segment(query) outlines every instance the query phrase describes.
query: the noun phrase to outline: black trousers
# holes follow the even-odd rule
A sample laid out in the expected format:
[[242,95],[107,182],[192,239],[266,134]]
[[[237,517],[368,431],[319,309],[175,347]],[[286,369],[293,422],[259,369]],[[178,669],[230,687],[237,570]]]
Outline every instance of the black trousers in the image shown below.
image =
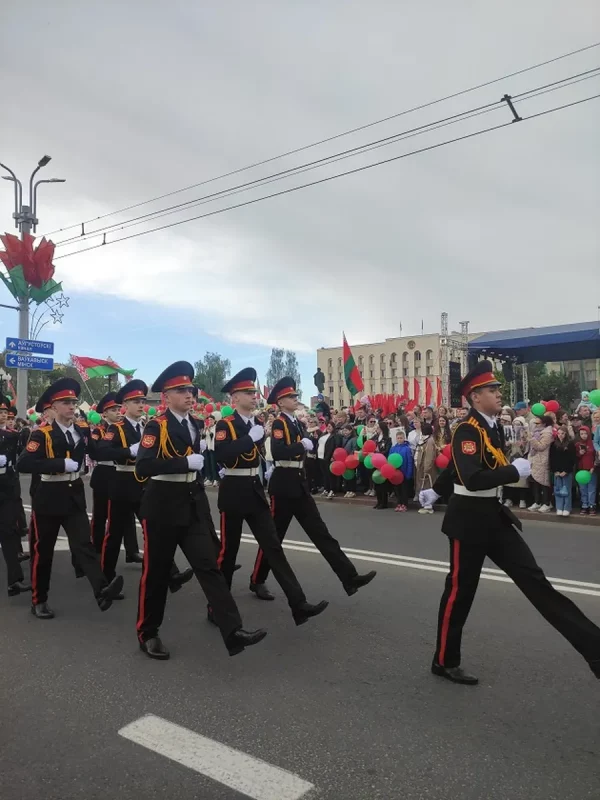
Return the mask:
[[179,545],[188,560],[205,595],[224,640],[232,633],[242,627],[242,621],[236,604],[225,579],[218,566],[214,538],[205,520],[200,518],[194,507],[191,524],[184,526],[172,526],[150,519],[143,520],[144,545],[144,560],[139,592],[137,634],[141,642],[157,636],[162,623],[175,550]]
[[410,481],[405,480],[400,484],[394,486],[394,492],[397,504],[400,505],[408,506],[409,498],[411,496],[409,492],[409,487]]
[[255,538],[269,560],[271,570],[285,594],[292,610],[307,600],[306,596],[287,559],[284,552],[268,506],[249,514],[243,515],[221,512],[221,548],[218,560],[218,564],[229,586],[231,586],[233,574],[240,543],[243,523],[247,522]]
[[307,458],[305,463],[308,482],[311,492],[316,492],[317,489],[323,485],[321,475],[320,467],[316,457],[314,458]]
[[214,450],[207,449],[204,453],[205,462],[204,463],[204,478],[213,482],[218,480],[218,475],[216,455]]
[[380,484],[375,483],[374,486],[377,500],[377,504],[381,507],[387,508],[388,506],[390,487],[390,483],[386,480],[384,483]]
[[588,661],[600,660],[600,629],[586,617],[574,603],[551,585],[522,536],[513,528],[508,526],[501,530],[486,547],[450,538],[450,568],[439,609],[437,644],[435,656],[436,662],[449,668],[460,665],[462,631],[473,601],[486,555],[513,580],[516,585],[546,620]]
[[108,584],[102,570],[99,557],[91,541],[89,520],[85,510],[74,508],[69,514],[61,516],[49,515],[32,512],[32,523],[30,527],[31,541],[30,539],[32,598],[33,605],[47,601],[51,575],[54,550],[59,530],[62,525],[68,538],[73,563],[78,565],[91,584],[95,597],[99,596],[101,590]]
[[23,571],[18,556],[21,551],[20,532],[17,528],[19,510],[20,498],[12,498],[0,502],[0,546],[6,565],[8,586],[24,579]]
[[109,496],[104,487],[93,489],[93,503],[91,523],[91,537],[97,553],[101,554],[103,541],[106,531],[109,509]]
[[[293,518],[295,517],[311,541],[328,563],[343,584],[347,584],[358,572],[350,560],[342,550],[338,542],[330,533],[318,510],[317,505],[312,495],[308,494],[297,498],[271,496],[271,511],[278,538],[282,542]],[[263,550],[259,549],[256,559],[251,579],[251,583],[260,584],[266,582],[270,569],[270,564]]]

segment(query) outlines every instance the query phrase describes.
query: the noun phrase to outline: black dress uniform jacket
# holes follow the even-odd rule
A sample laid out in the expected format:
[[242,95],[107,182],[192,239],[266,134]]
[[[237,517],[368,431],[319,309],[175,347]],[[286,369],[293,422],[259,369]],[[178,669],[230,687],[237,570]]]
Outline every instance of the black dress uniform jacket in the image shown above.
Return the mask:
[[[217,462],[228,468],[235,469],[251,469],[260,467],[259,442],[254,443],[248,433],[253,423],[247,425],[237,411],[231,417],[217,421],[215,437],[215,450]],[[219,510],[226,513],[231,513],[241,516],[255,513],[268,505],[262,484],[259,477],[231,477],[225,476],[220,485],[218,500]]]
[[[102,464],[99,464],[95,466],[90,479],[90,486],[93,490],[102,492],[108,495],[111,488],[112,480],[114,473],[114,467]],[[103,420],[103,421],[91,429],[91,438],[98,446],[103,441],[109,425]],[[98,449],[98,458],[102,461],[109,461],[114,459],[103,457],[100,446]]]
[[[74,450],[69,445],[65,435],[57,423],[53,421],[52,425],[43,426],[33,431],[27,445],[18,460],[18,468],[20,472],[36,475],[64,473],[64,460],[69,457],[80,465],[80,472],[84,471],[86,453],[94,460],[98,460],[97,445],[91,437],[89,426],[75,423],[74,428],[80,436]],[[32,498],[34,510],[40,514],[61,516],[68,515],[73,506],[86,510],[86,502],[83,481],[79,478],[72,481],[58,482],[48,482],[40,481]]]
[[0,455],[6,456],[7,462],[0,477],[0,502],[16,499],[20,498],[20,487],[16,470],[16,466],[19,454],[20,440],[20,433],[6,429],[0,429]]
[[[120,422],[111,424],[107,429],[98,449],[102,460],[113,461],[119,465],[135,466],[136,460],[131,454],[129,447],[140,442],[143,430],[140,424],[139,433],[127,418]],[[132,503],[140,502],[144,489],[144,483],[139,480],[134,471],[119,471],[113,470],[114,475],[110,493],[110,497],[128,500]]]
[[296,461],[303,464],[305,455],[305,448],[301,441],[306,435],[300,422],[292,419],[283,413],[273,423],[271,438],[271,453],[275,464],[275,468],[269,482],[269,494],[283,497],[296,498],[309,493],[309,486],[304,468],[289,468],[277,467],[277,461]]

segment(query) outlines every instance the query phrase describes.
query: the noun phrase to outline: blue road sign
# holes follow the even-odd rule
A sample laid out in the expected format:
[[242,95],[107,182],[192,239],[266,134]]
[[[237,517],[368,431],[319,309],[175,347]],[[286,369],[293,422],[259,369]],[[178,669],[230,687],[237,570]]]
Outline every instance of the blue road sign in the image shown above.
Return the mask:
[[48,342],[15,338],[6,338],[6,350],[28,353],[41,353],[47,355],[54,355],[54,343]]
[[5,363],[7,367],[22,369],[45,370],[52,370],[54,367],[54,360],[51,358],[47,358],[31,354],[27,354],[7,353],[5,357]]

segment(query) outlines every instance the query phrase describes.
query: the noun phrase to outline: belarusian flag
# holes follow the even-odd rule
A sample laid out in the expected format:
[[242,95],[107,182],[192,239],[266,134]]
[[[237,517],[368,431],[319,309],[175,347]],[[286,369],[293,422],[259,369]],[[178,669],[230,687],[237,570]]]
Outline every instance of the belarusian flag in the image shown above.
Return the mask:
[[352,396],[364,391],[364,385],[359,371],[356,365],[350,348],[346,339],[345,334],[343,334],[343,354],[345,381],[349,391]]
[[84,381],[94,377],[107,376],[117,374],[123,375],[127,381],[131,379],[136,370],[127,370],[122,368],[111,359],[97,359],[88,357],[76,356],[71,354],[72,363],[77,370]]

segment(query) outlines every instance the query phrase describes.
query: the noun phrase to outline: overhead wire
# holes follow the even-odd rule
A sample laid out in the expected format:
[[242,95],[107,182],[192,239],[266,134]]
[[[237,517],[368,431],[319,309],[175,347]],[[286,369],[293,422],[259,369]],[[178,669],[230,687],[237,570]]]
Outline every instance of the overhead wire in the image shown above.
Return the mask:
[[[186,208],[192,208],[239,194],[253,188],[258,188],[283,179],[294,176],[384,147],[426,133],[493,111],[506,108],[505,100],[501,99],[492,103],[472,109],[405,131],[338,153],[270,175],[211,194],[153,212],[102,228],[57,242],[56,247],[64,246],[76,242],[83,242],[108,233],[120,231],[179,212]],[[561,89],[594,77],[600,77],[600,66],[526,91],[510,97],[514,104],[553,91]]]
[[95,222],[175,195],[272,162],[279,159],[298,153],[398,118],[495,84],[499,82],[574,56],[600,46],[600,42],[596,42],[496,78],[412,107],[380,119],[347,130],[311,143],[253,163],[222,174],[122,208],[96,217],[48,232],[44,236],[49,236],[59,232],[63,232]]
[[[201,219],[221,214],[232,210],[251,205],[270,199],[295,192],[300,190],[325,183],[383,165],[469,139],[511,126],[517,120],[513,120],[430,145],[416,150],[330,176],[325,177],[311,182],[288,188],[284,190],[212,211],[136,233],[59,256],[54,259],[66,258],[120,242],[129,240]],[[538,118],[600,98],[600,93],[576,101],[558,106],[521,118],[519,122],[525,122]]]

